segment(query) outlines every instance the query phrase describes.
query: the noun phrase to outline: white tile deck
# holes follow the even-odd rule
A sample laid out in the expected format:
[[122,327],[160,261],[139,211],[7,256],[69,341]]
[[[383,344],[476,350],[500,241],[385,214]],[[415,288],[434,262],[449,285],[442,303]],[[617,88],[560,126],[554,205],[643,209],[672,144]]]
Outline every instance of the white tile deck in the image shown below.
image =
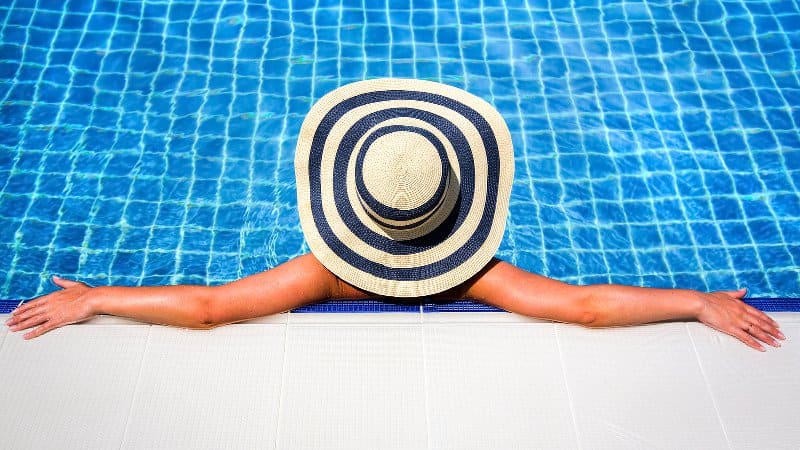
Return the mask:
[[667,442],[671,448],[726,448],[727,444],[711,395],[708,391],[688,333],[684,323],[663,324],[603,329],[588,329],[578,326],[558,325],[558,342],[562,353],[566,378],[571,394],[582,448],[634,449],[639,448],[660,448]]
[[566,388],[553,324],[526,325],[522,324],[453,323],[425,325],[425,357],[429,404],[430,449],[500,449],[520,447],[535,448],[578,448],[568,392]]
[[483,448],[800,448],[800,430],[793,412],[800,401],[800,313],[774,314],[788,338],[782,348],[761,353],[701,324],[680,322],[598,330],[528,319],[504,313],[289,314],[203,331],[148,325],[107,317],[59,329],[28,342],[0,325],[0,448],[114,448],[391,448],[414,449]]
[[123,448],[255,448],[275,441],[278,409],[280,397],[285,333],[285,325],[241,325],[208,330],[189,330],[157,326],[152,328],[137,385],[136,393],[130,410]]
[[420,326],[396,325],[361,325],[301,325],[290,327],[288,333],[283,394],[281,398],[278,439],[278,448],[373,449],[417,449],[426,447],[425,396],[422,348],[422,335]]
[[[1,447],[9,449],[20,448],[118,448],[122,440],[150,327],[146,325],[100,326],[82,326],[78,325],[54,330],[36,339],[24,341],[21,333],[8,333],[0,349],[0,379],[3,387],[0,391],[0,425]],[[0,318],[5,323],[6,316]]]
[[769,349],[764,353],[755,352],[724,335],[708,332],[699,324],[688,324],[710,390],[714,398],[732,449],[800,449],[800,422],[797,418],[797,408],[800,402],[800,323],[782,323],[781,330],[787,338],[780,349]]

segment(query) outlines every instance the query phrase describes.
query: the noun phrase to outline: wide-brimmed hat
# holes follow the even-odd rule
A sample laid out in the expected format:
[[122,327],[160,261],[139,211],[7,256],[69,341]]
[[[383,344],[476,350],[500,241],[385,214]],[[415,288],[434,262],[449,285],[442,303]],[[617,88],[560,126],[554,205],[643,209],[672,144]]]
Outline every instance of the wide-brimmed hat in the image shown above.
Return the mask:
[[460,284],[479,272],[492,258],[500,245],[504,231],[513,176],[514,162],[510,132],[500,114],[487,102],[458,88],[434,82],[408,79],[374,79],[345,85],[327,94],[312,107],[304,121],[298,138],[295,161],[299,216],[304,234],[312,252],[323,265],[343,280],[361,289],[384,296],[401,297],[426,296],[444,291]]

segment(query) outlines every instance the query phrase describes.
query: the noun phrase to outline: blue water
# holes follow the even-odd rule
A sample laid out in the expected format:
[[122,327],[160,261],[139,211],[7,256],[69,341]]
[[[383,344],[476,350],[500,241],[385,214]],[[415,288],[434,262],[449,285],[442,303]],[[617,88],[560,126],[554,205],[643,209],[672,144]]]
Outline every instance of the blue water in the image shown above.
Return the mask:
[[491,102],[507,120],[515,146],[516,172],[507,230],[498,256],[529,270],[574,283],[618,283],[711,290],[747,286],[754,297],[800,297],[800,71],[800,6],[795,2],[661,2],[575,1],[570,4],[515,1],[392,1],[363,10],[363,1],[271,1],[264,5],[208,1],[199,2],[11,1],[0,10],[0,298],[22,300],[54,289],[48,278],[54,274],[95,284],[222,283],[267,269],[307,251],[295,208],[293,153],[299,126],[312,103],[330,90],[352,81],[385,76],[431,79],[462,88]]

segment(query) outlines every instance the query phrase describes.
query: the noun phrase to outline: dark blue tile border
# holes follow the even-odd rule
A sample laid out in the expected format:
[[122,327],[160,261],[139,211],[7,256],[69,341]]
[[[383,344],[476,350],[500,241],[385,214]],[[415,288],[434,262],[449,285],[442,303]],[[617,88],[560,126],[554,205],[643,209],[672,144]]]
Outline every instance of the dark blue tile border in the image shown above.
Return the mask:
[[750,305],[764,312],[800,312],[800,299],[796,298],[747,298],[743,300]]
[[332,301],[323,302],[298,308],[291,311],[293,313],[362,313],[385,312],[399,312],[420,313],[420,304],[418,301],[402,302],[398,302],[375,300],[330,300]]
[[[399,302],[376,300],[333,300],[302,307],[292,310],[293,313],[365,313],[388,312],[401,312],[416,313],[420,312],[420,307],[424,313],[449,312],[502,312],[503,310],[482,303],[466,300],[442,301],[433,302],[429,301],[422,303],[417,301],[409,302]],[[767,312],[800,312],[800,298],[748,298],[744,301],[757,309]],[[0,300],[0,314],[10,313],[19,304],[19,300]]]
[[0,300],[0,314],[5,314],[9,313],[15,309],[19,304],[19,300]]
[[444,312],[505,312],[502,309],[478,302],[467,300],[455,300],[451,301],[427,302],[423,305],[423,312],[427,313]]

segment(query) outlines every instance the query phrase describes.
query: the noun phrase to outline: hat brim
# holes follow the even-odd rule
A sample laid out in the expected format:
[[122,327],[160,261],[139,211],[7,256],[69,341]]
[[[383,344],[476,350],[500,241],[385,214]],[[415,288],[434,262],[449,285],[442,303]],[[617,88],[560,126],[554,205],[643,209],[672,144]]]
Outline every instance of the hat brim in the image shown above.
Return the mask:
[[[295,163],[299,215],[303,232],[312,252],[322,264],[343,280],[357,287],[382,296],[403,297],[427,296],[447,290],[464,282],[481,270],[495,254],[503,237],[513,176],[514,162],[510,132],[500,114],[487,102],[458,88],[430,81],[403,79],[375,79],[348,84],[329,93],[313,105],[302,125],[297,144]],[[398,124],[410,124],[435,134],[445,147],[450,165],[460,185],[460,193],[450,214],[430,234],[412,239],[399,239],[373,222],[360,206],[353,176],[358,144],[366,134],[378,128]]]

